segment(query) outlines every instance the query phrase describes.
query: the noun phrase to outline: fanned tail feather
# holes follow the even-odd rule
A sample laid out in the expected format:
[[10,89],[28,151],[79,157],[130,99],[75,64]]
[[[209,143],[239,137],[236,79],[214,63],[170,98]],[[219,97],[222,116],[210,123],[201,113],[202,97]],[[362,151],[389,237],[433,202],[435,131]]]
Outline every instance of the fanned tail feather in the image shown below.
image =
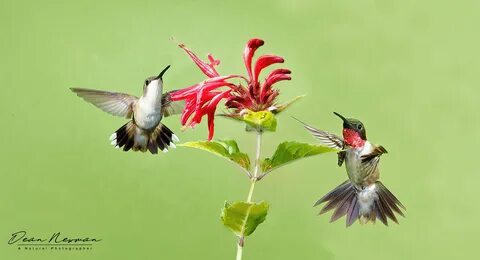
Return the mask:
[[163,152],[167,152],[169,147],[174,148],[176,148],[174,142],[179,142],[178,138],[169,128],[164,125],[160,123],[159,125],[154,131],[151,135],[148,144],[148,149],[152,154],[156,154],[158,151],[158,149],[162,150]]
[[346,215],[346,227],[351,226],[356,220],[360,220],[362,224],[370,221],[374,222],[377,218],[383,223],[388,226],[388,218],[398,224],[395,213],[404,216],[400,208],[406,210],[399,200],[379,181],[361,190],[355,187],[351,182],[347,180],[328,193],[316,202],[314,206],[327,202],[321,210],[319,214],[325,213],[333,209],[335,209],[329,222],[333,222]]
[[174,143],[179,141],[178,137],[167,127],[161,123],[152,131],[147,131],[137,127],[132,121],[131,121],[121,127],[114,133],[110,136],[111,144],[118,148],[122,148],[124,152],[131,150],[144,152],[149,151],[153,154],[157,154],[159,149],[166,153],[169,147],[175,148],[176,147]]

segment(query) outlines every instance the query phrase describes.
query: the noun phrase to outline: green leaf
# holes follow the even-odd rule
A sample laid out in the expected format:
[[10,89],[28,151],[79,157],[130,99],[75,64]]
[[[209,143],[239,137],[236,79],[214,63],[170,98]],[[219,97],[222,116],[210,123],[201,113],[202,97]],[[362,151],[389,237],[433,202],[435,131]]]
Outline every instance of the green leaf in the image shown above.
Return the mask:
[[[270,131],[274,132],[276,130],[277,122],[275,115],[271,112],[267,110],[261,111],[256,111],[258,112],[248,110],[245,114],[244,113],[241,120],[245,122],[250,127],[257,130],[261,130]],[[249,130],[248,127],[247,130]]]
[[286,164],[305,157],[316,155],[329,152],[334,152],[338,151],[338,150],[323,146],[290,141],[288,142],[284,142],[280,144],[274,154],[271,158],[267,158],[261,163],[262,171],[267,172],[271,171],[276,168],[280,167]]
[[240,152],[239,148],[235,140],[225,140],[223,141],[204,141],[188,142],[178,145],[182,146],[194,148],[204,150],[229,160],[237,164],[248,172],[250,169],[250,160],[247,154]]
[[238,201],[231,204],[226,202],[222,211],[221,217],[222,223],[238,236],[248,236],[254,232],[258,225],[265,221],[266,217],[268,213],[269,205],[264,201],[258,203]]
[[304,95],[300,95],[302,96],[298,96],[291,100],[286,103],[279,105],[275,106],[277,107],[276,109],[272,111],[275,114],[277,114],[283,111],[289,107],[294,103],[304,97],[306,96]]

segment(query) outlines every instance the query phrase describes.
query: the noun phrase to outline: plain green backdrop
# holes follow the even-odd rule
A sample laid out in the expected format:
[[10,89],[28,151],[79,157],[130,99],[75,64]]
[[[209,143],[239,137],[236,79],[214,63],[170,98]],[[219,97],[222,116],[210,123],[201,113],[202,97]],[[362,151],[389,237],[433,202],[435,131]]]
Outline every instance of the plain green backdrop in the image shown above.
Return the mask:
[[[342,122],[331,113],[335,111],[363,120],[370,140],[386,147],[389,152],[382,160],[382,181],[407,207],[406,218],[400,218],[400,225],[356,225],[346,229],[344,219],[331,224],[327,215],[317,216],[319,208],[312,208],[314,201],[346,179],[345,169],[337,167],[335,154],[309,158],[287,166],[269,176],[256,186],[254,200],[267,200],[271,206],[267,219],[246,242],[243,259],[470,259],[478,257],[480,175],[476,160],[479,145],[480,73],[479,1],[297,0],[250,1],[0,1],[0,117],[0,259],[234,259],[236,238],[220,223],[219,216],[224,202],[245,199],[250,185],[246,177],[229,163],[204,152],[183,148],[155,156],[114,150],[107,139],[126,119],[113,117],[84,102],[69,91],[70,86],[122,91],[140,95],[144,78],[156,74],[169,63],[172,67],[165,77],[165,88],[169,90],[186,87],[205,78],[170,38],[174,37],[203,57],[210,52],[222,61],[218,71],[224,74],[246,74],[242,59],[243,48],[248,38],[259,37],[267,42],[258,52],[279,54],[286,59],[285,66],[293,71],[293,80],[276,85],[281,89],[280,102],[302,94],[308,95],[279,117],[278,132],[264,135],[264,156],[271,155],[278,143],[285,140],[317,143],[291,116],[297,117],[319,128],[340,134]],[[10,234],[25,229],[32,235],[39,236],[59,231],[70,236],[95,236],[104,240],[88,252],[20,251],[7,244]],[[243,125],[217,117],[216,138],[237,138],[242,149],[253,153],[254,136],[243,131]],[[183,141],[202,140],[207,136],[205,123],[181,133],[178,116],[164,121]]]

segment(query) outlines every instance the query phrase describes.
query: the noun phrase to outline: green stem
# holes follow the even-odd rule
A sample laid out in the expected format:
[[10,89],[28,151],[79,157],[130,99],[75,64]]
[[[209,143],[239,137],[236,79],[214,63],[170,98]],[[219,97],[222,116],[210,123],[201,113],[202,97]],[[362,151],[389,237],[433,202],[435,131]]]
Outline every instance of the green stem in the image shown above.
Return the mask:
[[243,247],[243,243],[242,241],[243,237],[241,237],[240,239],[239,237],[239,242],[237,244],[237,251],[236,260],[240,260],[242,259]]
[[254,175],[254,180],[255,180],[259,173],[260,165],[260,158],[261,146],[262,136],[262,132],[257,132],[256,145],[256,153],[255,164]]
[[253,179],[251,182],[251,184],[249,192],[247,199],[247,202],[251,202],[252,200],[253,192],[255,187],[256,181],[256,179]]
[[[247,202],[252,202],[253,193],[254,191],[255,185],[260,175],[260,154],[261,150],[262,132],[258,130],[256,140],[256,153],[254,169],[253,176],[251,176],[251,184],[247,199]],[[236,260],[241,260],[242,258],[243,249],[245,237],[241,235],[237,244],[237,251]]]

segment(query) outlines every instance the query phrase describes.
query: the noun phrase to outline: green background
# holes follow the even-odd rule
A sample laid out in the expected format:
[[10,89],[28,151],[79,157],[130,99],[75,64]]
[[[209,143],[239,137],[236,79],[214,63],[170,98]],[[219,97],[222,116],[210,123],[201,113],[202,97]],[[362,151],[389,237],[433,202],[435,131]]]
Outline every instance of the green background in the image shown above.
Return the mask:
[[[295,116],[319,128],[340,134],[341,122],[331,112],[335,111],[363,120],[371,141],[385,146],[389,152],[382,160],[382,181],[407,207],[406,218],[400,218],[400,225],[356,225],[346,229],[344,219],[331,224],[327,215],[317,216],[318,208],[312,208],[314,201],[346,179],[345,169],[337,167],[334,154],[305,159],[275,172],[257,185],[253,200],[267,200],[271,206],[267,219],[246,242],[243,259],[473,259],[477,253],[480,209],[478,205],[480,176],[475,158],[480,144],[479,99],[480,39],[478,32],[480,3],[476,1],[294,0],[262,1],[1,1],[0,6],[0,114],[2,122],[0,129],[0,259],[234,259],[236,238],[220,223],[219,216],[224,202],[247,198],[249,183],[244,175],[229,163],[204,152],[186,148],[155,156],[114,150],[107,137],[126,121],[109,115],[78,99],[68,88],[81,87],[115,90],[141,95],[143,78],[156,74],[168,64],[173,66],[165,77],[165,88],[169,90],[189,86],[205,78],[170,37],[186,44],[203,58],[209,51],[222,61],[219,70],[222,74],[246,73],[241,59],[244,45],[250,37],[260,37],[267,42],[258,52],[279,54],[286,59],[285,66],[293,71],[293,80],[276,85],[282,91],[280,102],[301,94],[308,96],[279,117],[278,132],[264,135],[263,155],[271,155],[279,141],[288,140],[317,143],[291,116]],[[58,231],[70,236],[94,236],[104,240],[88,252],[22,251],[6,244],[11,233],[25,229],[33,236],[46,236]],[[216,138],[237,138],[242,149],[253,153],[254,136],[244,132],[241,124],[217,117]],[[183,141],[204,140],[208,134],[203,123],[194,130],[180,131],[178,116],[163,120]]]

